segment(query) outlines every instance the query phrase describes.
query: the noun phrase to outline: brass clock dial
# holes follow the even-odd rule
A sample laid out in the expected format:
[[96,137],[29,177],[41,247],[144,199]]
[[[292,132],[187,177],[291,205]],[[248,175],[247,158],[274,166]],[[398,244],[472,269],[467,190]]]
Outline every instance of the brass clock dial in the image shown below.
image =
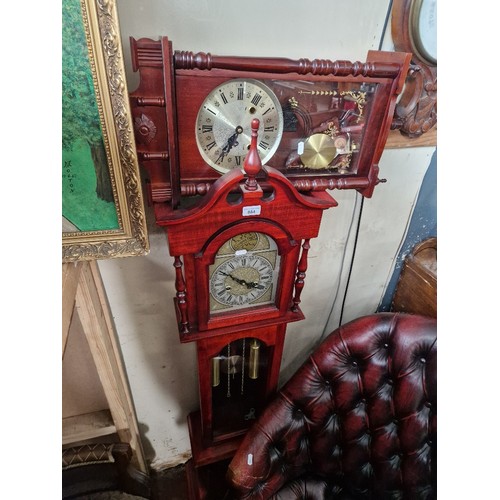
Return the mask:
[[275,299],[279,268],[279,256],[276,243],[273,239],[262,233],[251,232],[238,235],[230,239],[219,249],[214,262],[210,269],[210,308],[212,312],[232,310],[253,306],[273,303]]
[[197,115],[196,126],[196,140],[199,151],[206,163],[219,172],[224,173],[236,167],[242,167],[244,159],[249,149],[251,136],[251,120],[257,117],[260,121],[262,130],[259,136],[258,150],[264,165],[273,155],[278,147],[283,131],[283,116],[280,103],[274,93],[265,85],[257,80],[249,79],[235,79],[224,83],[211,91],[202,104]]

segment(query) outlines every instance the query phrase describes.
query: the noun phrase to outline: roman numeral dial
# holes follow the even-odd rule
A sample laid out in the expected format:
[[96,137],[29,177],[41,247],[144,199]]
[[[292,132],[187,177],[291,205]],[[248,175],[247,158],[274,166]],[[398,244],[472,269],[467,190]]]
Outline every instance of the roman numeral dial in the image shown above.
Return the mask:
[[212,90],[201,105],[197,116],[195,133],[199,152],[204,161],[213,168],[222,174],[234,168],[239,168],[248,151],[251,137],[251,122],[253,118],[258,118],[262,125],[258,150],[264,165],[275,153],[279,145],[283,132],[283,116],[281,104],[271,89],[261,82],[253,79],[235,79],[226,82]]
[[233,238],[221,247],[210,270],[210,308],[212,312],[223,311],[273,303],[275,299],[278,280],[280,258],[275,241],[263,233],[243,233]]

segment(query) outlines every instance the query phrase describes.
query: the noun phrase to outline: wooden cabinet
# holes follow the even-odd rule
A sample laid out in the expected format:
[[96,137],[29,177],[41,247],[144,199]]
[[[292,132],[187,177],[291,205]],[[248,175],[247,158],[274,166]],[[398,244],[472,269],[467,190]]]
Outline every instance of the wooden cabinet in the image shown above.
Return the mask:
[[415,314],[420,314],[433,317],[437,317],[437,238],[429,238],[415,246],[412,251],[405,259],[403,267],[393,299],[392,310]]
[[113,324],[106,295],[96,261],[62,264],[62,312],[63,402],[62,439],[63,448],[93,441],[128,443],[132,450],[132,465],[143,473],[147,473],[147,468],[141,444],[137,420],[117,337]]

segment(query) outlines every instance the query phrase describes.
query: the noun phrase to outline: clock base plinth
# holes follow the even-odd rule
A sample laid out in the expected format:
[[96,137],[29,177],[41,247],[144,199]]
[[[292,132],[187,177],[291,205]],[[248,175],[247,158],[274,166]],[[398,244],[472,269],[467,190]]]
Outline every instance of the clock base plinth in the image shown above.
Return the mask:
[[188,417],[188,426],[192,453],[192,457],[186,464],[186,469],[188,489],[188,496],[189,500],[219,500],[223,499],[227,489],[225,479],[225,474],[228,465],[243,438],[244,434],[233,437],[208,446],[203,445],[201,421],[201,415],[199,411],[191,413]]
[[203,441],[203,437],[201,419],[201,413],[197,411],[188,415],[188,425],[193,461],[196,467],[207,465],[224,459],[231,458],[238,447],[246,431],[244,431],[235,436],[217,442],[206,446]]
[[195,467],[193,460],[191,458],[186,464],[187,490],[189,500],[223,500],[228,492],[228,488],[225,481],[225,474],[230,463],[230,459],[222,461],[199,468]]

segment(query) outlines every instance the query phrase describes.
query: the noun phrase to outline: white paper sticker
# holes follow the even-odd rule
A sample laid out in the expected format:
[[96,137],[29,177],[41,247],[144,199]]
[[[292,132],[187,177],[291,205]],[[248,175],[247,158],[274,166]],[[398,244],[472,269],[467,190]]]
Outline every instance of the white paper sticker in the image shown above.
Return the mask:
[[247,463],[249,466],[253,464],[253,454],[248,454],[247,457]]
[[251,216],[260,215],[261,211],[261,206],[259,205],[257,206],[249,206],[243,207],[242,214],[242,216]]
[[239,256],[247,254],[247,250],[245,249],[239,249],[241,250],[236,250],[235,252],[235,256]]
[[297,153],[300,155],[302,155],[304,151],[304,142],[299,142],[297,146]]

